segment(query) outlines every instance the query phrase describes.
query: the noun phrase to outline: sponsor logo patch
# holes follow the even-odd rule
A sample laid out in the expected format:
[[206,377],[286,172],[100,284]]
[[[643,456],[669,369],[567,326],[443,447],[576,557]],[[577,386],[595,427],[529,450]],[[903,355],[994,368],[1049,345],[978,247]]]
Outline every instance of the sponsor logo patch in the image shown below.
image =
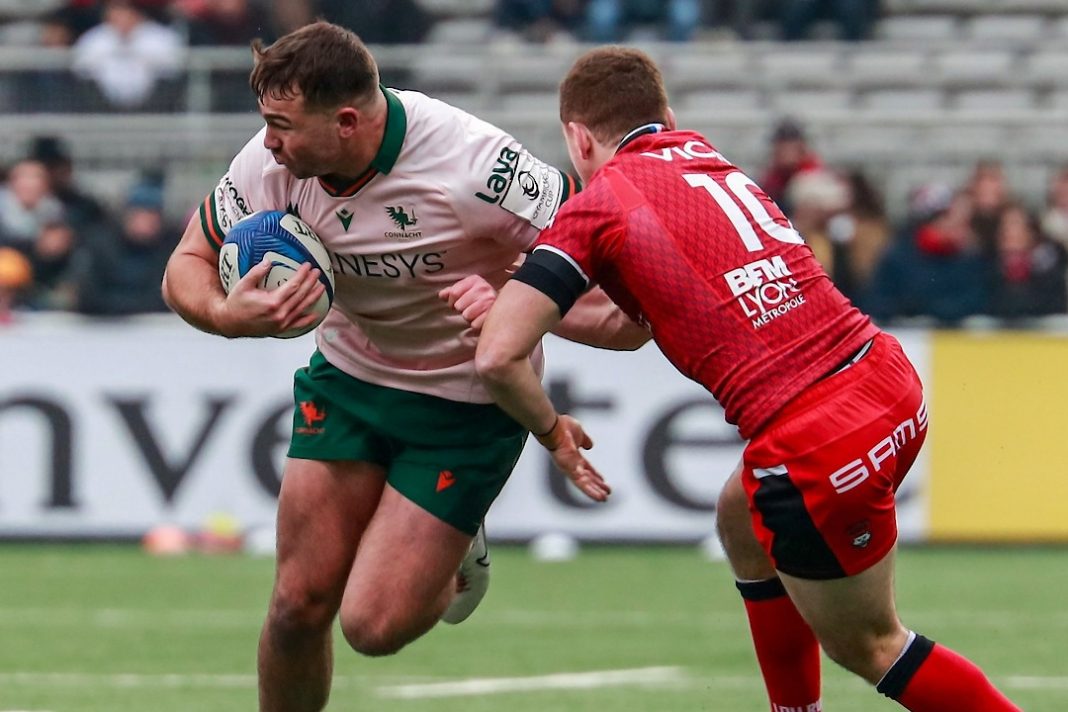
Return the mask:
[[759,329],[773,320],[805,304],[805,297],[792,275],[792,271],[783,258],[777,255],[767,259],[760,259],[725,273],[724,278],[743,313],[749,318],[754,329]]
[[454,474],[449,470],[444,470],[440,472],[439,471],[436,488],[436,492],[440,492],[454,485],[456,480]]
[[400,230],[401,231],[387,231],[384,235],[389,238],[404,239],[413,239],[422,237],[422,231],[408,228],[413,228],[418,224],[418,220],[414,207],[410,206],[386,206],[385,210]]
[[326,410],[320,408],[312,401],[301,401],[298,405],[300,413],[305,425],[296,427],[294,432],[304,435],[311,435],[323,433],[326,428],[318,426],[326,419]]
[[538,229],[544,229],[551,223],[562,201],[564,182],[564,177],[558,170],[536,158],[526,151],[520,151],[505,147],[499,153],[490,172],[485,181],[485,188],[476,192],[475,196],[483,201],[500,207],[524,219]]
[[340,210],[335,211],[335,215],[338,219],[342,226],[344,231],[348,232],[354,213],[343,206]]

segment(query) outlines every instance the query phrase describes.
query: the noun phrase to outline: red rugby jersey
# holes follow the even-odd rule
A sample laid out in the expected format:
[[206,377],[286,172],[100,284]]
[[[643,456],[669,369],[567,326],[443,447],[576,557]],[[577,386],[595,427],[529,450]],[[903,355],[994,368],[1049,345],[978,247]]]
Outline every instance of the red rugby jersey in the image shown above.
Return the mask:
[[738,425],[742,437],[749,438],[785,403],[840,364],[877,333],[877,328],[836,289],[810,250],[780,210],[757,185],[717,152],[703,136],[686,130],[643,134],[625,143],[613,159],[596,174],[584,190],[564,205],[550,228],[542,232],[527,265],[515,276],[540,288],[546,280],[528,279],[531,273],[548,270],[555,278],[583,289],[596,282],[633,319],[648,326],[658,346],[680,372],[705,386],[725,409],[727,421]]

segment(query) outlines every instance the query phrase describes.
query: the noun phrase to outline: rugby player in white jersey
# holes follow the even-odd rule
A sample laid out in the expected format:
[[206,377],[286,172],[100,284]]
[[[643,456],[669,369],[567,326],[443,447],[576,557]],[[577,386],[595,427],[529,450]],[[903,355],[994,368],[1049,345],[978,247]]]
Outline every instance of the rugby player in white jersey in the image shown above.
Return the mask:
[[[477,327],[462,316],[483,312],[512,267],[575,187],[573,179],[531,156],[510,135],[460,110],[417,93],[381,88],[375,61],[359,39],[348,31],[322,21],[294,31],[269,47],[254,44],[256,63],[250,82],[266,125],[238,154],[190,224],[168,264],[162,291],[172,308],[198,329],[230,337],[274,335],[311,322],[305,311],[322,294],[316,272],[306,264],[289,283],[271,292],[257,287],[269,265],[255,266],[227,296],[220,287],[216,253],[232,224],[256,210],[279,209],[298,215],[316,231],[329,251],[336,280],[334,307],[317,332],[317,351],[295,377],[294,427],[279,499],[277,573],[258,656],[260,710],[319,710],[327,703],[332,669],[330,627],[336,615],[349,645],[365,655],[390,655],[431,628],[438,620],[463,621],[486,591],[488,558],[480,523],[520,455],[527,431],[493,405],[474,368]],[[598,345],[634,349],[649,335],[618,312],[595,303],[564,335],[597,334]],[[531,358],[540,369],[540,350]]]

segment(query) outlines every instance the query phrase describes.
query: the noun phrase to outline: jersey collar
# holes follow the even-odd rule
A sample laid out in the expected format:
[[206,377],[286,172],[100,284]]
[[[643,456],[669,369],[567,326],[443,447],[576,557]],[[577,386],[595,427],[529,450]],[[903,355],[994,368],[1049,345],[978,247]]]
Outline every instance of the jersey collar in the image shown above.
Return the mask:
[[387,114],[383,138],[378,150],[369,167],[359,176],[351,181],[339,181],[320,176],[318,180],[322,188],[332,197],[350,197],[354,195],[376,175],[380,173],[388,174],[394,166],[399,156],[406,135],[407,119],[405,108],[394,92],[381,86],[387,105]]
[[640,136],[653,133],[658,133],[666,130],[666,126],[661,123],[650,123],[638,127],[627,133],[621,140],[617,146],[616,151],[617,153],[634,140]]

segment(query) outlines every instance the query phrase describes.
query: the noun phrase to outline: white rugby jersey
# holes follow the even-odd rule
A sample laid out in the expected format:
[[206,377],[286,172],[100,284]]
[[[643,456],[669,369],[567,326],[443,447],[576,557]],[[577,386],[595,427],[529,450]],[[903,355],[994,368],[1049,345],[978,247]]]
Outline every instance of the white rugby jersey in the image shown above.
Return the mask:
[[[297,179],[263,146],[265,127],[244,146],[200,209],[202,228],[217,251],[233,223],[259,210],[285,210],[298,216],[315,230],[330,253],[336,284],[334,306],[316,333],[317,345],[329,362],[348,374],[371,383],[467,402],[492,402],[473,368],[476,336],[462,316],[437,296],[439,290],[475,273],[499,289],[509,277],[509,271],[576,187],[572,178],[532,156],[509,134],[456,108],[416,92],[383,89],[389,107],[383,141],[369,169],[351,184],[340,185],[323,178]],[[540,374],[543,356],[539,345],[532,359]]]

